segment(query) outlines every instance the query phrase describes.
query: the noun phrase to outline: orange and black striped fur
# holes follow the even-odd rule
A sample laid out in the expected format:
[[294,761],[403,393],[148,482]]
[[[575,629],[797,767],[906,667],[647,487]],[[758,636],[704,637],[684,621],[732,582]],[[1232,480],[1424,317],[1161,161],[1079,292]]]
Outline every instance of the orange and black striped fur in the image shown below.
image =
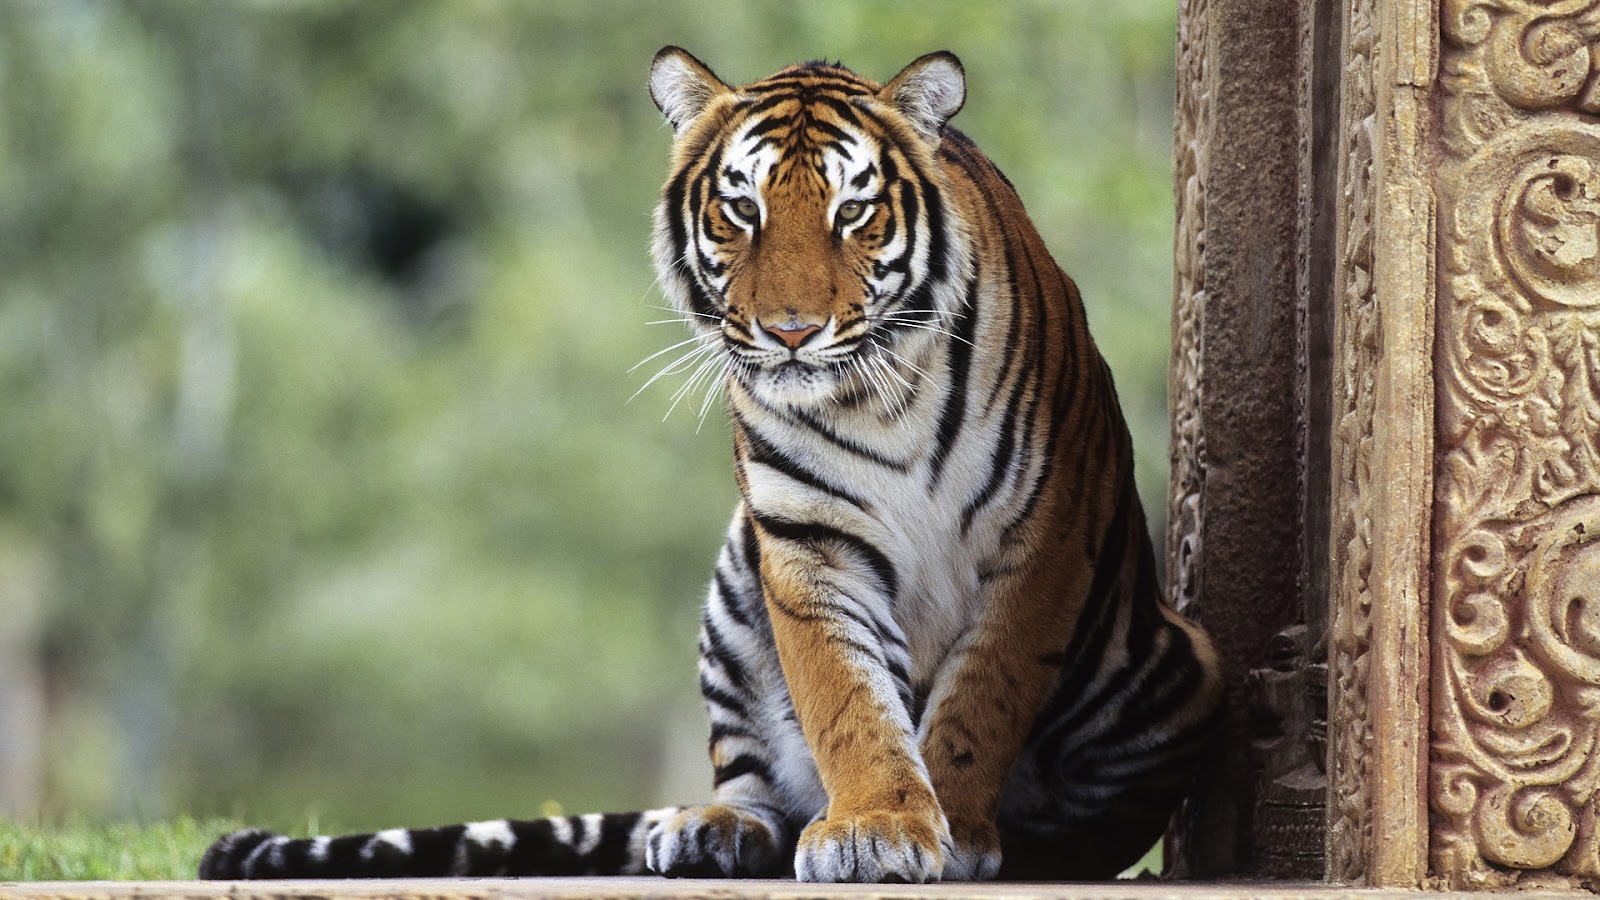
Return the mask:
[[248,831],[218,841],[201,867],[205,876],[656,873],[713,876],[792,876],[812,882],[1111,877],[1158,839],[1209,735],[1221,697],[1219,666],[1207,637],[1164,605],[1133,477],[1131,447],[1108,370],[1089,336],[1077,289],[1052,260],[1009,182],[968,138],[946,125],[966,96],[962,67],[948,52],[921,57],[883,87],[832,64],[806,63],[745,87],[729,87],[682,49],[665,48],[653,64],[650,92],[675,131],[672,169],[658,211],[654,251],[664,286],[699,341],[680,366],[715,357],[724,366],[740,500],[702,618],[700,680],[711,718],[712,804],[634,814],[500,822],[299,841]]

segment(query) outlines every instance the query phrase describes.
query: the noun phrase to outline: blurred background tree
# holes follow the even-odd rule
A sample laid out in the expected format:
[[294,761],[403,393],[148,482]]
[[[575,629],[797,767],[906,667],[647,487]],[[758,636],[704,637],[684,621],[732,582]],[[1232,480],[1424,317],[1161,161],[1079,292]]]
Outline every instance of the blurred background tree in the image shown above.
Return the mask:
[[1111,4],[919,2],[681,2],[0,0],[0,673],[0,814],[43,821],[222,813],[269,825],[354,828],[696,801],[709,792],[692,652],[698,605],[734,496],[721,417],[670,416],[671,378],[626,403],[651,370],[628,367],[683,335],[662,310],[646,255],[651,210],[665,170],[670,138],[642,87],[650,56],[667,42],[688,47],[732,83],[755,79],[791,62],[827,56],[881,80],[921,53],[948,47],[966,62],[970,97],[957,121],[1011,176],[1059,260],[1080,282],[1136,432],[1143,490],[1159,524],[1165,480],[1165,385],[1172,215],[1169,182],[1173,14],[1171,0]]

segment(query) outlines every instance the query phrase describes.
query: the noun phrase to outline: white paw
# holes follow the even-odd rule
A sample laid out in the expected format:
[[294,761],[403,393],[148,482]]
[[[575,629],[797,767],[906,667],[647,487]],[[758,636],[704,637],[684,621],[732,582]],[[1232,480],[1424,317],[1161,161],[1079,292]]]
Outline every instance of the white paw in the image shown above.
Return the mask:
[[1000,850],[996,848],[986,850],[970,846],[949,845],[945,846],[945,860],[941,878],[945,881],[987,881],[996,878],[1000,869],[1002,858]]
[[646,841],[646,868],[667,877],[770,877],[778,873],[777,840],[771,828],[759,818],[734,806],[713,804],[685,809],[651,828]]
[[795,861],[796,879],[808,882],[890,882],[921,883],[939,880],[944,863],[941,847],[949,838],[943,820],[896,812],[871,812],[853,818],[815,821],[803,831],[798,843]]

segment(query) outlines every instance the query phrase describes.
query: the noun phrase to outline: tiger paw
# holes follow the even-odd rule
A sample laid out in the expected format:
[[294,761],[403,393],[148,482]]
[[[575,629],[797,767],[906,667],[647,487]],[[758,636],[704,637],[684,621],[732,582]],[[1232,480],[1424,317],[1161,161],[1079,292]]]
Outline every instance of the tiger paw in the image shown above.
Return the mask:
[[755,815],[730,805],[714,804],[684,809],[650,829],[646,844],[646,868],[667,877],[771,877],[779,874],[780,865],[774,829]]
[[920,883],[939,880],[944,864],[942,847],[948,840],[948,831],[941,817],[875,810],[850,818],[817,820],[807,827],[800,836],[795,859],[796,879],[808,882],[889,882]]
[[945,857],[942,881],[983,881],[995,879],[999,873],[1002,857],[997,827],[991,822],[963,822],[954,819],[950,824],[950,839],[945,845]]

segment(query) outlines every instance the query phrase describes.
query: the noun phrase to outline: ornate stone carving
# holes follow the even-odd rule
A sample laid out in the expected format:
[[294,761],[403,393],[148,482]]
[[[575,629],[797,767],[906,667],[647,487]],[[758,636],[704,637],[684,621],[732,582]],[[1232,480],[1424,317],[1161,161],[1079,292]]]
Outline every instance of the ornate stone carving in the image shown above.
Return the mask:
[[1229,705],[1213,753],[1182,820],[1185,838],[1169,857],[1187,874],[1206,878],[1255,869],[1258,847],[1253,840],[1255,781],[1250,770],[1250,732],[1239,694],[1246,671],[1262,666],[1275,633],[1305,619],[1297,586],[1300,500],[1295,433],[1295,239],[1297,226],[1296,73],[1298,66],[1298,4],[1272,0],[1183,0],[1180,11],[1176,160],[1179,215],[1175,245],[1174,347],[1169,392],[1173,423],[1168,531],[1169,587],[1174,604],[1207,626],[1228,668]]
[[1169,504],[1167,530],[1168,590],[1175,607],[1184,611],[1199,596],[1199,558],[1203,515],[1203,434],[1200,415],[1203,315],[1205,303],[1205,161],[1211,117],[1206,45],[1206,0],[1180,0],[1178,46],[1178,86],[1175,122],[1175,188],[1177,215],[1174,255],[1175,272],[1171,363],[1169,373],[1169,406],[1172,428],[1170,449]]
[[1380,346],[1373,276],[1373,193],[1376,102],[1372,81],[1376,50],[1372,0],[1355,0],[1347,5],[1343,41],[1346,76],[1342,87],[1341,150],[1339,181],[1339,252],[1335,296],[1334,426],[1330,585],[1333,594],[1329,625],[1329,676],[1330,720],[1338,725],[1329,733],[1327,862],[1330,878],[1355,884],[1366,882],[1373,847],[1368,753],[1373,739],[1368,692],[1372,638],[1373,569],[1372,524],[1374,514],[1371,468],[1375,406],[1374,378]]
[[1600,885],[1600,248],[1600,0],[1454,0],[1445,3],[1441,25],[1447,48],[1441,63],[1443,154],[1438,170],[1440,265],[1436,358],[1438,440],[1435,487],[1431,804],[1433,869],[1456,886]]
[[[1173,605],[1182,611],[1191,608],[1199,595],[1199,560],[1203,515],[1203,436],[1200,407],[1204,295],[1205,211],[1205,159],[1211,116],[1205,49],[1207,0],[1179,0],[1174,162],[1177,217],[1174,248],[1174,292],[1169,375],[1169,412],[1172,430],[1169,451],[1169,504],[1167,522],[1167,589]],[[1187,874],[1193,866],[1192,849],[1186,844],[1195,813],[1192,803],[1178,813],[1168,841],[1167,865],[1169,872]]]
[[1243,696],[1251,714],[1252,766],[1256,772],[1257,787],[1253,826],[1257,856],[1253,874],[1269,877],[1305,879],[1323,871],[1326,811],[1324,803],[1327,724],[1326,665],[1317,661],[1326,657],[1326,648],[1312,643],[1307,626],[1299,625],[1281,632],[1273,639],[1269,665],[1248,672]]

